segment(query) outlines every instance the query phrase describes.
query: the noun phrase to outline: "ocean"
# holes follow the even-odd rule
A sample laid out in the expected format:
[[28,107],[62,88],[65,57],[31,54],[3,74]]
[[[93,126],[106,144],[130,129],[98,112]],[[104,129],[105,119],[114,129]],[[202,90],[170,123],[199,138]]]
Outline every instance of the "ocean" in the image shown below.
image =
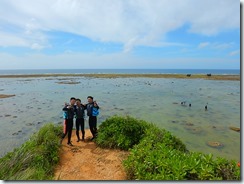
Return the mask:
[[[78,77],[61,77],[23,78],[0,78],[0,94],[14,94],[14,97],[0,99],[0,148],[0,157],[25,142],[32,134],[40,129],[40,127],[49,122],[57,124],[62,124],[62,109],[65,102],[69,102],[69,98],[73,96],[81,99],[82,103],[87,103],[86,97],[90,95],[94,97],[101,107],[98,119],[98,126],[107,118],[114,115],[127,115],[153,123],[160,127],[170,131],[174,135],[182,140],[190,151],[201,152],[208,154],[211,153],[216,157],[223,157],[229,159],[240,160],[240,132],[233,131],[228,127],[240,127],[240,81],[207,80],[201,79],[139,78],[100,78]],[[239,71],[223,70],[168,70],[70,70],[12,70],[10,71],[1,72],[1,74],[31,74],[54,73],[115,73],[115,71],[123,73],[147,73],[195,73],[203,73],[234,74],[238,75]],[[219,142],[224,146],[220,148],[214,148],[206,144],[210,141]],[[74,84],[66,84],[67,81],[77,82]],[[85,127],[88,128],[87,116],[85,122]],[[208,109],[204,110],[207,104]],[[184,106],[180,102],[185,102]]]
[[0,70],[0,75],[11,74],[75,74],[80,73],[89,74],[87,73],[96,74],[145,74],[209,74],[207,73],[222,75],[240,75],[240,70],[238,69],[38,69],[20,70],[22,69],[18,70]]

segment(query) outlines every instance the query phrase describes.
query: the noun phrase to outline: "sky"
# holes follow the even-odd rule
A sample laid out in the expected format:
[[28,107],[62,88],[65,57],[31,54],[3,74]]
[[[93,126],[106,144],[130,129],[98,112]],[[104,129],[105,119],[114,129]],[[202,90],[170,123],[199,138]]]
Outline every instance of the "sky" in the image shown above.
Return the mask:
[[140,0],[39,0],[32,1],[27,0],[0,0],[0,69],[117,69],[189,69],[240,69],[240,1],[236,0]]

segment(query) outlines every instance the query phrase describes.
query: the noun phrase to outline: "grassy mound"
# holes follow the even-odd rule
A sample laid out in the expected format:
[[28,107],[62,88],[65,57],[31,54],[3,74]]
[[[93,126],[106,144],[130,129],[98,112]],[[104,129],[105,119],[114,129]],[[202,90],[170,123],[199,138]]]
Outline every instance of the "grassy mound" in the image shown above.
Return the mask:
[[182,143],[181,140],[174,136],[169,132],[154,125],[141,120],[138,120],[131,117],[122,117],[114,116],[104,121],[99,127],[99,133],[96,142],[100,147],[117,148],[130,151],[130,155],[128,157],[123,163],[126,170],[128,179],[135,180],[240,180],[240,168],[236,165],[236,161],[229,161],[223,158],[212,159],[214,158],[211,154],[206,154],[191,152],[187,151],[185,144]]
[[60,137],[62,130],[60,126],[56,126],[52,124],[47,124],[41,128],[38,132],[32,135],[30,139],[20,147],[13,150],[15,151],[9,153],[0,159],[0,179],[3,180],[48,180],[52,179],[53,174],[53,170],[55,166],[59,160],[59,145]]
[[96,140],[96,144],[101,147],[104,148],[115,148],[124,150],[128,150],[128,149],[133,147],[133,145],[138,144],[142,137],[144,136],[145,132],[149,125],[146,121],[138,120],[128,116],[127,117],[123,117],[113,116],[113,117],[106,119],[99,127],[99,135]]

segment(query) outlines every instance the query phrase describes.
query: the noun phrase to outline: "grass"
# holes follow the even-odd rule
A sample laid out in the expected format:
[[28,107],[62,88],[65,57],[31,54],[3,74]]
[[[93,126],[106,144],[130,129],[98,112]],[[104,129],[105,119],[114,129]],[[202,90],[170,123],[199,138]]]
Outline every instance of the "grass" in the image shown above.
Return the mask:
[[62,132],[61,126],[56,126],[50,123],[45,125],[36,133],[31,136],[29,140],[24,143],[21,147],[14,149],[14,151],[9,153],[0,159],[0,179],[3,180],[48,180],[52,179],[55,167],[59,160],[59,146],[60,136]]

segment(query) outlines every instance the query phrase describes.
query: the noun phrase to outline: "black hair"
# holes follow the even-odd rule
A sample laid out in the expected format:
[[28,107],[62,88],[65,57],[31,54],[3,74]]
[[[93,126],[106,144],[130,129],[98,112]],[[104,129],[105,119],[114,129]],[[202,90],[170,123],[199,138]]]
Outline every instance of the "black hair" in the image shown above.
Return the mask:
[[93,100],[93,97],[92,96],[88,96],[87,99],[90,98]]
[[76,98],[75,97],[71,97],[70,100],[76,100]]
[[76,101],[82,102],[81,101],[81,100],[77,98]]

